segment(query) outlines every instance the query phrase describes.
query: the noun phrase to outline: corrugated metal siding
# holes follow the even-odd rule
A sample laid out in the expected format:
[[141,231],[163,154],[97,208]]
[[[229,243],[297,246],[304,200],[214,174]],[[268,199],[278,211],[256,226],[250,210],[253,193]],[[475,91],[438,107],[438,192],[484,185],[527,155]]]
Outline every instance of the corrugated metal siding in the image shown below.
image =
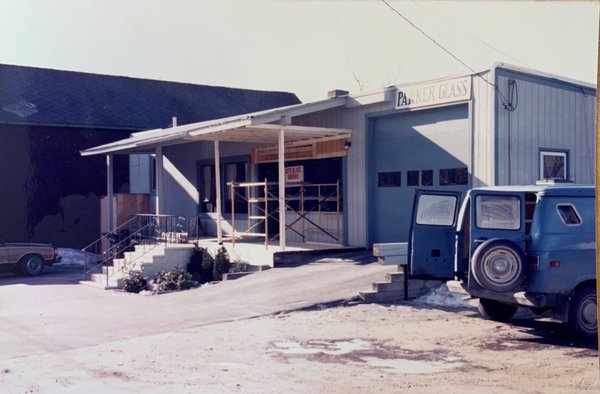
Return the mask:
[[569,178],[576,183],[594,183],[594,131],[595,97],[591,90],[564,83],[502,70],[497,71],[497,87],[507,96],[509,78],[516,80],[518,105],[516,110],[512,112],[505,110],[500,99],[496,99],[497,127],[497,184],[532,184],[540,177],[539,168],[540,149],[568,150],[568,164]]
[[347,175],[345,190],[344,215],[347,216],[347,244],[351,246],[367,246],[367,217],[365,176],[366,172],[366,144],[365,131],[367,114],[393,109],[393,102],[385,102],[372,105],[326,111],[295,118],[293,123],[299,125],[347,128],[352,130],[352,147],[348,150],[346,171]]
[[473,135],[471,172],[472,176],[472,187],[478,187],[494,185],[494,149],[495,145],[494,136],[494,89],[491,85],[493,76],[491,72],[485,72],[480,76],[474,75],[472,82],[473,91],[472,108],[472,131]]

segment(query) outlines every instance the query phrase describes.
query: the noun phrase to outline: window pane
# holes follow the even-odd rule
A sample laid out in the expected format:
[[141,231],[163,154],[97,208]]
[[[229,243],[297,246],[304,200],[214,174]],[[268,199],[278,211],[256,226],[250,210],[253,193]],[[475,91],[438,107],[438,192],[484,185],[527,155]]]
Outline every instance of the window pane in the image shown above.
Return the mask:
[[505,196],[483,195],[478,195],[476,201],[476,227],[482,228],[516,230],[520,229],[520,199],[516,196]]
[[457,200],[456,196],[434,195],[422,195],[419,197],[416,218],[416,224],[427,225],[450,226],[454,225],[454,220]]
[[407,174],[407,186],[419,186],[419,171],[408,171]]
[[378,187],[401,187],[401,172],[379,172],[378,175]]
[[553,154],[551,153],[542,153],[543,166],[543,170],[542,177],[545,179],[566,179],[566,175],[565,158],[566,154],[562,153]]
[[567,225],[577,225],[581,224],[581,219],[574,206],[570,205],[558,205],[557,210],[563,222]]
[[433,186],[433,170],[423,170],[421,173],[421,185],[424,186]]
[[468,184],[468,172],[467,168],[457,168],[453,169],[440,169],[440,185],[464,185]]

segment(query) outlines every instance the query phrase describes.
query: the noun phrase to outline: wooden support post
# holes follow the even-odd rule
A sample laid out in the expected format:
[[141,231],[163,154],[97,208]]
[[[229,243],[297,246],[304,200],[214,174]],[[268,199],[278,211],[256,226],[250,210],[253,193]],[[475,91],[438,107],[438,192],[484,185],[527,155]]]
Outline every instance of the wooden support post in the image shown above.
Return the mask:
[[163,156],[162,147],[156,147],[155,151],[156,187],[156,207],[155,214],[159,215],[163,214],[163,205],[164,189],[163,182],[164,164],[164,160]]
[[113,155],[106,155],[107,175],[107,216],[108,214],[107,223],[107,231],[112,232],[114,228],[113,215],[114,210],[113,201],[114,180],[113,175]]
[[279,130],[278,160],[279,202],[279,229],[280,249],[283,251],[286,247],[286,217],[285,194],[285,132],[283,127]]
[[220,163],[220,152],[219,141],[215,139],[214,144],[214,151],[215,173],[216,197],[217,230],[217,236],[218,244],[222,246],[222,231],[221,192],[221,186]]
[[233,181],[230,186],[231,188],[231,213],[232,217],[231,220],[232,226],[232,246],[235,247],[235,206],[234,202],[235,194],[235,189]]
[[264,222],[265,244],[265,248],[268,249],[269,234],[268,229],[269,212],[268,207],[268,187],[267,178],[265,178],[264,181],[264,212],[265,218]]

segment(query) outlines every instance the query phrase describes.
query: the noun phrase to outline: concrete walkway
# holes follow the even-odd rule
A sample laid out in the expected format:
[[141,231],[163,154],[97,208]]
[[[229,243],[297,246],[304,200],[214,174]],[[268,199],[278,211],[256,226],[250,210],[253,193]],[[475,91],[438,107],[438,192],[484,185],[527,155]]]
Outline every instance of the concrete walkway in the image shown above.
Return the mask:
[[275,268],[238,279],[187,291],[156,296],[147,296],[100,290],[75,284],[80,278],[80,272],[54,266],[40,277],[32,278],[5,276],[0,278],[0,360],[28,355],[83,347],[111,341],[169,332],[227,321],[251,318],[355,297],[359,291],[371,288],[371,282],[379,281],[389,272],[394,271],[397,267],[368,263],[364,256],[349,256],[342,258],[327,258],[314,263],[293,268]]

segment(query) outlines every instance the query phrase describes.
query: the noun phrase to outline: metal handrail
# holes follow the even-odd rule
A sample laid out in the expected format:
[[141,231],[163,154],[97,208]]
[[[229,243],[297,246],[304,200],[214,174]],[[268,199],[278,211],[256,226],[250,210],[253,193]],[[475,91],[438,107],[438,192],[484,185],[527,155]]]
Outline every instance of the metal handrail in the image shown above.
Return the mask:
[[[133,249],[137,245],[144,245],[144,251],[139,257],[143,257],[159,245],[179,241],[179,236],[175,234],[185,233],[182,222],[190,219],[179,216],[171,215],[137,214],[126,222],[110,232],[105,234],[82,250],[85,256],[86,263],[84,267],[84,280],[87,280],[90,273],[97,270],[99,266],[106,267],[112,265],[114,259]],[[199,236],[200,222],[196,217],[195,228],[187,226],[188,236],[191,229]],[[123,271],[123,268],[110,274],[107,267],[106,272],[107,285],[110,278],[116,274]],[[94,256],[95,262],[92,267],[88,268],[87,261],[90,254]]]

